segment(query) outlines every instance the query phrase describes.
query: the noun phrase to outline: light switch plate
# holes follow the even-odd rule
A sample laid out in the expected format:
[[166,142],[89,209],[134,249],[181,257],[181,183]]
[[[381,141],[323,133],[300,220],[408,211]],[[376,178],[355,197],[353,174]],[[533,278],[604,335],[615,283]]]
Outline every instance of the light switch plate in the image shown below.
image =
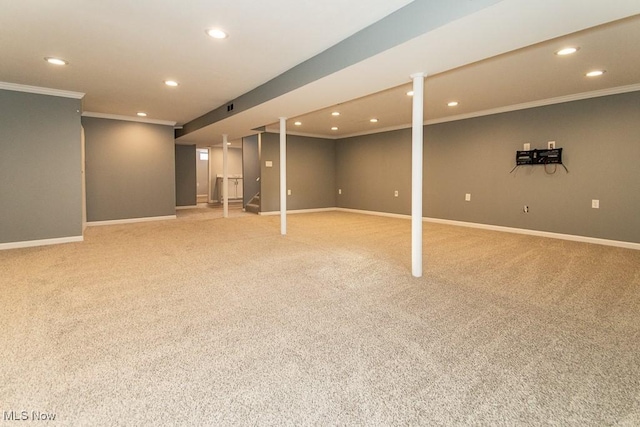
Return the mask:
[[524,151],[530,151],[531,147],[530,149],[531,146],[530,143],[524,143],[523,148],[524,146]]
[[265,161],[265,167],[271,167],[273,166],[273,162],[271,161]]
[[465,196],[465,201],[470,201],[471,199],[471,195],[470,193],[466,193]]

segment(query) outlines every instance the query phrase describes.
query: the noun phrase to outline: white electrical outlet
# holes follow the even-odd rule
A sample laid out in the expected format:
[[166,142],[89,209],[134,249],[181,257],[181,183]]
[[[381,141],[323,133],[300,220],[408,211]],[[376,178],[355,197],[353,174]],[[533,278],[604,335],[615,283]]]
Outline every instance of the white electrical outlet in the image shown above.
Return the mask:
[[525,213],[529,213],[529,209],[528,205],[525,205],[523,208],[523,212]]
[[465,201],[470,201],[471,199],[471,195],[470,193],[466,193],[465,196]]
[[291,195],[291,191],[289,188],[287,191],[287,195],[291,196],[289,195]]
[[397,189],[396,191],[395,189],[394,193],[394,197],[398,197],[399,194]]
[[592,202],[592,208],[595,209],[599,209],[599,200],[597,199],[593,199]]
[[342,194],[342,190],[340,189],[338,190],[338,194],[342,195],[340,194]]
[[273,162],[271,161],[265,161],[265,167],[271,167],[273,166]]
[[524,143],[524,151],[528,151],[532,148],[529,147],[531,147],[530,143]]
[[548,141],[548,149],[555,149],[556,147],[556,142],[554,141]]

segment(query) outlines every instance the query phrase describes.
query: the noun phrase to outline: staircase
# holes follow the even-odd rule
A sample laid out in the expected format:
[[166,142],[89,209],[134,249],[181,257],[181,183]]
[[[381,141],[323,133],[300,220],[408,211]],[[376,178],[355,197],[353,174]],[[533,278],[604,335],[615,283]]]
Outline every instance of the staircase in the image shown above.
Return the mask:
[[260,193],[258,192],[257,194],[253,196],[249,202],[245,207],[245,211],[254,213],[258,214],[260,211]]

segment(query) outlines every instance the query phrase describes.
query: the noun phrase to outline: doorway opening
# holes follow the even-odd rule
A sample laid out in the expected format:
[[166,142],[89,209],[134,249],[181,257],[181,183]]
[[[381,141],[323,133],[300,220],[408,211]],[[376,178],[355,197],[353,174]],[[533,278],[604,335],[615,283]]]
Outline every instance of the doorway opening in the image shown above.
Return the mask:
[[196,184],[197,205],[209,203],[210,198],[209,171],[209,154],[210,156],[209,148],[197,148],[196,165],[196,175],[197,179]]
[[[229,203],[239,203],[242,207],[243,193],[243,172],[242,165],[243,153],[242,146],[237,143],[229,143],[227,147],[227,193]],[[213,146],[209,148],[210,158],[210,198],[209,202],[213,204],[222,204],[224,193],[223,146]]]

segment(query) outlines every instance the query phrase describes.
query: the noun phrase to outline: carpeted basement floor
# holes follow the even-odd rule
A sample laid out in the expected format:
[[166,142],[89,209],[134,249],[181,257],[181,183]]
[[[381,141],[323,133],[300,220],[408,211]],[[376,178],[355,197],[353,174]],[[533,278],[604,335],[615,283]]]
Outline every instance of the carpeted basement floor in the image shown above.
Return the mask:
[[0,336],[0,423],[15,425],[6,417],[50,413],[57,418],[47,425],[81,426],[196,425],[234,426],[261,425],[438,426],[479,425],[640,426],[640,251],[425,223],[425,276],[417,280],[410,275],[410,221],[338,212],[289,215],[287,237],[279,236],[279,218],[242,215],[226,219],[184,212],[178,220],[88,228],[84,243],[0,251],[1,288]]

